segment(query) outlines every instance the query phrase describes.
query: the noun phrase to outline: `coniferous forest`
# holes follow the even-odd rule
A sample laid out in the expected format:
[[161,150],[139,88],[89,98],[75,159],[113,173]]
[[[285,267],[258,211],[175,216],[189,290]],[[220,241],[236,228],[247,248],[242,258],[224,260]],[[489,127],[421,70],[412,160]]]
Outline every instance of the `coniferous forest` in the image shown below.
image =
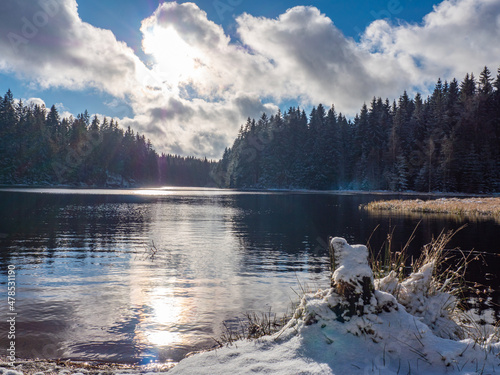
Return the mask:
[[500,190],[500,68],[495,78],[486,66],[476,81],[474,74],[467,74],[460,84],[455,78],[450,82],[438,80],[431,95],[424,99],[419,93],[412,99],[404,92],[397,101],[392,102],[374,97],[368,107],[365,103],[353,120],[349,120],[333,107],[327,109],[321,104],[313,108],[309,115],[298,108],[291,108],[285,113],[280,112],[270,117],[264,114],[257,120],[249,118],[231,148],[227,149],[213,174],[221,186],[241,188],[355,189],[405,191],[405,190],[480,193],[496,192]]
[[104,118],[102,122],[96,117],[91,119],[87,111],[77,116],[61,119],[55,106],[47,110],[44,106],[34,105],[26,105],[13,99],[13,95],[9,89],[0,104],[0,184],[59,185],[114,187],[174,185],[178,186],[205,186],[210,184],[209,173],[214,163],[205,159],[172,155],[158,155],[149,140],[129,128],[124,132],[116,121]]
[[214,186],[232,188],[336,189],[437,191],[452,192],[485,193],[500,191],[500,68],[495,78],[486,66],[477,79],[470,73],[460,82],[455,79],[449,82],[438,80],[431,95],[425,99],[418,93],[413,99],[405,92],[394,102],[374,97],[368,107],[366,103],[352,120],[337,112],[333,105],[327,109],[321,103],[308,114],[297,107],[269,116],[265,113],[257,120],[249,118],[240,131],[231,148],[227,148],[219,163],[197,158],[158,154],[149,140],[129,128],[124,131],[115,120],[91,118],[87,111],[77,116],[61,119],[55,106],[49,109],[36,105],[26,105],[14,99],[10,89],[0,102],[0,184],[62,184],[92,186]]

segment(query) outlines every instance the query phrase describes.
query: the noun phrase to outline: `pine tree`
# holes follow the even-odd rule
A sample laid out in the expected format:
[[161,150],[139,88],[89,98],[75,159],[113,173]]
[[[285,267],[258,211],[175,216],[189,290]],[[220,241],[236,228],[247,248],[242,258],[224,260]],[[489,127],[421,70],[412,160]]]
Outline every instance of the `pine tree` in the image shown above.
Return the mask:
[[60,119],[59,114],[55,105],[52,105],[49,112],[47,116],[46,124],[47,128],[56,130],[59,127],[60,123]]
[[493,79],[491,77],[491,73],[487,66],[485,66],[479,77],[478,87],[479,89],[479,93],[486,96],[491,94],[493,91],[493,87],[492,83]]
[[465,77],[460,86],[460,94],[461,100],[464,104],[465,103],[476,94],[476,86],[475,79],[473,74],[469,75],[468,72]]
[[402,155],[398,155],[397,160],[395,166],[396,175],[395,184],[395,191],[404,191],[408,190],[409,184],[408,186],[409,178],[409,172],[407,163],[406,158]]

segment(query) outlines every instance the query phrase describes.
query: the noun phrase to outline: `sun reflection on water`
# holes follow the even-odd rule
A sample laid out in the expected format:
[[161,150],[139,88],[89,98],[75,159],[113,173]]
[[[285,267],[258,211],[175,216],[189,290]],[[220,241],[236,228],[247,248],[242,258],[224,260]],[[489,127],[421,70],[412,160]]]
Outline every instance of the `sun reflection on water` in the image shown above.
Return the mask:
[[158,331],[151,331],[146,334],[147,339],[150,344],[157,346],[167,346],[180,341],[180,336],[178,332],[170,331],[162,331],[156,330]]
[[183,311],[182,306],[179,305],[179,300],[172,296],[169,297],[162,295],[164,293],[157,293],[153,292],[152,295],[151,307],[153,311],[152,318],[152,322],[157,329],[153,329],[146,333],[147,338],[150,343],[156,346],[166,346],[175,342],[181,341],[181,335],[173,329],[178,324],[183,322]]

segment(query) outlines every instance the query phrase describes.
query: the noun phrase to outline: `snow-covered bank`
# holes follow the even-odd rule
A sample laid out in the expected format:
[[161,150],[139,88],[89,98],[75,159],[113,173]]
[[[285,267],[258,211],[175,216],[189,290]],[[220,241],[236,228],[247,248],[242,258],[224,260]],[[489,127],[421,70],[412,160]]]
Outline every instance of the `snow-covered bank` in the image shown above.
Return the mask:
[[[472,340],[455,341],[438,337],[418,318],[406,312],[401,305],[387,311],[376,312],[380,304],[392,298],[387,294],[379,291],[372,312],[361,317],[354,317],[346,322],[339,322],[338,317],[330,308],[337,297],[331,289],[305,297],[300,307],[307,314],[296,317],[281,333],[254,341],[239,342],[233,346],[193,356],[182,361],[169,374],[246,374],[255,373],[292,374],[432,374],[454,373],[467,374],[496,373],[500,371],[498,355],[500,348],[497,343],[484,346],[475,345]],[[308,322],[307,317],[315,313],[315,322]]]
[[[168,373],[173,374],[244,374],[257,373],[290,374],[488,374],[500,372],[500,344],[494,336],[480,344],[469,338],[457,339],[465,334],[451,318],[449,306],[454,303],[453,297],[444,291],[434,288],[432,277],[435,264],[427,263],[401,283],[393,274],[374,282],[375,291],[366,286],[366,280],[374,281],[368,266],[364,262],[365,247],[361,245],[351,246],[342,239],[334,238],[331,243],[337,242],[337,249],[341,250],[335,259],[337,267],[332,280],[332,288],[305,295],[290,322],[279,333],[252,341],[240,341],[231,346],[195,355],[183,360]],[[357,295],[359,299],[354,301],[346,299],[346,295]]]

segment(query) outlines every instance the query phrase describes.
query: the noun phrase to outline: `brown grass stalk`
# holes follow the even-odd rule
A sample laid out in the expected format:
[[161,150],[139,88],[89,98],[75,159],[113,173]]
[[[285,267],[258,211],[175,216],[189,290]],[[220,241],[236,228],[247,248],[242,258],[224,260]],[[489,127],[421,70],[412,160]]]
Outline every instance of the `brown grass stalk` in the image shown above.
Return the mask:
[[365,205],[361,205],[360,208],[369,211],[389,211],[403,213],[424,213],[447,214],[469,217],[480,219],[481,218],[486,219],[491,218],[500,219],[500,198],[484,197],[479,198],[465,198],[461,199],[455,198],[443,198],[431,200],[423,200],[419,199],[411,200],[397,200],[375,201],[369,203]]

